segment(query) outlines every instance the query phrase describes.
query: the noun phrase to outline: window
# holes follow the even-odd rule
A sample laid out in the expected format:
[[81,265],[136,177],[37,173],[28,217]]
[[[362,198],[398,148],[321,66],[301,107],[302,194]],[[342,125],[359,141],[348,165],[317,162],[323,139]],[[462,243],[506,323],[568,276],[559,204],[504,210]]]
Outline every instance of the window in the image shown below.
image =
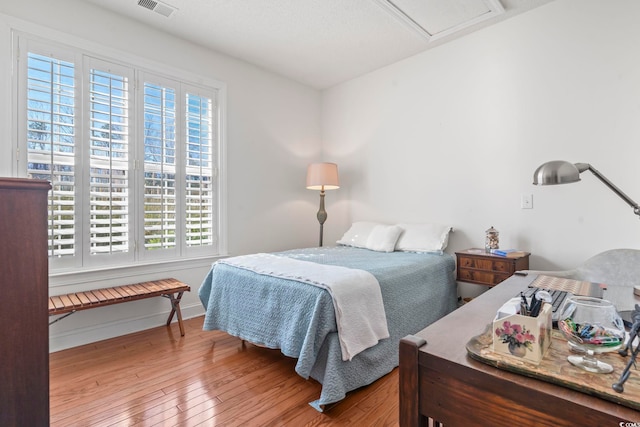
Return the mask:
[[113,65],[99,61],[88,59],[88,82],[87,98],[88,136],[87,142],[88,160],[88,193],[87,208],[89,212],[89,255],[129,253],[130,249],[130,221],[130,206],[131,196],[134,192],[132,186],[133,179],[130,169],[131,134],[130,127],[129,86],[132,78],[130,69],[114,69]]
[[187,246],[205,246],[211,244],[214,238],[212,201],[213,201],[212,185],[214,181],[213,158],[211,150],[211,139],[213,126],[211,118],[212,103],[210,99],[189,92],[186,98],[187,110],[186,117],[187,129],[186,136],[187,140],[186,147],[186,212]]
[[145,82],[144,87],[144,235],[144,244],[145,250],[152,250],[160,248],[174,248],[177,242],[175,233],[176,221],[176,90],[170,87],[164,87],[156,83]]
[[76,90],[75,79],[75,67],[73,63],[59,59],[49,58],[33,53],[28,53],[26,103],[26,145],[28,161],[27,166],[28,174],[35,178],[49,180],[53,186],[49,194],[49,253],[53,256],[74,256],[76,252],[75,231],[76,207],[76,192],[75,183],[76,127],[77,115],[75,97]]
[[67,47],[53,45],[22,34],[18,39],[18,128],[19,170],[32,178],[49,180],[52,184],[49,199],[49,252],[52,268],[79,268],[219,254],[220,240],[220,115],[219,94],[223,86],[215,83],[209,85],[195,84],[179,76],[163,76],[132,64],[124,64]]

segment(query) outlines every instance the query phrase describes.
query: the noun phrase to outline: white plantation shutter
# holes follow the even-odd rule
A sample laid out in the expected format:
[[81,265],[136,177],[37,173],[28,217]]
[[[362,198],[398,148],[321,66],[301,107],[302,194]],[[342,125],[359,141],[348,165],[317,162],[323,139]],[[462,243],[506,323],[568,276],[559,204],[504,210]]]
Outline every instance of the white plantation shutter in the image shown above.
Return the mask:
[[53,184],[49,196],[49,245],[51,271],[126,265],[148,261],[185,259],[189,257],[218,255],[220,250],[220,200],[224,200],[220,191],[220,113],[219,98],[224,86],[217,82],[205,86],[188,83],[176,77],[162,76],[125,64],[98,58],[93,54],[16,32],[16,67],[18,135],[17,167],[20,175],[49,180]]
[[76,212],[76,180],[75,173],[76,137],[75,68],[74,63],[29,51],[27,59],[26,120],[27,172],[33,179],[44,179],[51,182],[52,188],[49,193],[49,233],[48,243],[49,256],[60,257],[76,254],[75,232]]
[[214,125],[214,111],[217,107],[214,98],[204,96],[188,91],[185,98],[186,104],[186,216],[186,245],[190,247],[212,245],[217,243],[216,226],[216,219],[214,215],[214,203],[217,197],[216,169],[215,165],[217,160],[214,149],[214,139],[218,133]]
[[149,82],[144,82],[144,185],[144,249],[149,250],[175,248],[177,244],[176,231],[176,172],[177,162],[176,142],[177,110],[176,89]]
[[89,198],[88,202],[89,214],[89,233],[90,255],[126,253],[130,251],[130,208],[131,198],[130,149],[129,108],[131,72],[103,61],[91,60],[88,73],[89,155]]

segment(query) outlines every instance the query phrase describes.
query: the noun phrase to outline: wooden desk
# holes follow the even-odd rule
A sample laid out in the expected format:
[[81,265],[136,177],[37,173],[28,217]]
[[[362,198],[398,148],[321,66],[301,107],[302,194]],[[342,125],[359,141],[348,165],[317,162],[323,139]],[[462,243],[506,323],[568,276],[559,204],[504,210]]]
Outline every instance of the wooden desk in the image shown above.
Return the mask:
[[[467,354],[465,345],[473,337],[482,333],[501,305],[527,286],[536,276],[513,276],[415,335],[406,337],[400,343],[399,371],[400,375],[400,426],[427,426],[430,418],[435,425],[456,426],[538,426],[542,425],[565,426],[591,425],[618,426],[622,422],[640,422],[640,412],[602,399],[542,381],[501,370],[472,359]],[[615,294],[627,297],[625,289],[606,293],[604,298],[611,298]],[[640,375],[640,371],[633,370],[632,375]],[[627,289],[631,295],[628,299],[633,298],[632,289]]]

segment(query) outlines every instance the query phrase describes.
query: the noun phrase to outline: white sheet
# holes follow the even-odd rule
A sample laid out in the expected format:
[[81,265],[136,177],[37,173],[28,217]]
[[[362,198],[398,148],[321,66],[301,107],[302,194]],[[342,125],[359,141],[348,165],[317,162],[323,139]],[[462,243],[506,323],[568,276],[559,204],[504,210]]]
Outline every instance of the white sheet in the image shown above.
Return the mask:
[[266,275],[299,281],[326,289],[331,294],[335,309],[337,326],[343,361],[349,360],[362,351],[377,344],[379,340],[390,337],[379,284],[376,278],[367,271],[338,266],[321,264],[263,253],[221,259],[218,262]]

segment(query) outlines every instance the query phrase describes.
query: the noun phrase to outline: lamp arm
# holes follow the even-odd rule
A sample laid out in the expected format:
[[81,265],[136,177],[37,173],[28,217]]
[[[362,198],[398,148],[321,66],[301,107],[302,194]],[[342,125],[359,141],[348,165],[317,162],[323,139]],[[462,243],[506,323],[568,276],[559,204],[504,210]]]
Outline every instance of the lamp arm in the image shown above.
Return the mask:
[[581,173],[582,171],[589,170],[593,174],[610,189],[615,193],[634,209],[634,214],[640,216],[640,205],[634,201],[621,190],[605,177],[597,170],[589,164],[583,163],[576,163],[575,165]]

